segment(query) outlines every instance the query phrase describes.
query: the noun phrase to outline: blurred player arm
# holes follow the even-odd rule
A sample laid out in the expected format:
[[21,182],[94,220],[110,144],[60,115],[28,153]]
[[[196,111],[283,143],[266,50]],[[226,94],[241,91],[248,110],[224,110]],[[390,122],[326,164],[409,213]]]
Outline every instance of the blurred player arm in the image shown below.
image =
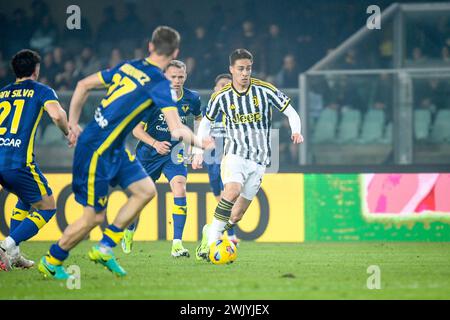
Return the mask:
[[296,111],[292,106],[292,105],[288,104],[288,105],[283,112],[284,115],[288,117],[288,119],[290,126],[292,134],[291,135],[291,139],[295,145],[303,142],[303,137],[301,133],[301,121],[300,117]]
[[158,153],[164,155],[169,153],[170,149],[171,143],[167,141],[159,141],[154,138],[149,134],[146,132],[145,127],[145,122],[140,122],[133,130],[133,136],[143,142],[149,145],[150,145],[156,149]]
[[[199,148],[195,147],[194,147],[192,151],[193,152],[192,167],[194,170],[203,168],[202,167],[203,161],[203,150]],[[195,117],[194,122],[194,127],[196,131],[197,136],[201,139],[203,139],[202,135],[201,137],[199,134],[200,130],[200,126],[202,125],[203,119],[206,119],[206,123],[207,121],[210,127],[210,121],[200,115],[200,116]],[[209,134],[205,136],[204,135],[205,138],[210,135]],[[207,128],[208,132],[209,133],[209,128],[208,130]],[[204,130],[206,129],[201,129]]]
[[70,103],[69,118],[69,128],[77,138],[81,132],[81,128],[79,126],[79,121],[82,109],[88,97],[90,91],[96,88],[104,88],[104,81],[99,75],[99,73],[95,73],[79,81],[78,82]]
[[214,145],[212,139],[205,139],[203,140],[196,136],[194,134],[188,127],[183,124],[180,118],[176,107],[167,107],[161,109],[164,115],[171,134],[175,139],[182,140],[186,143],[200,148],[207,149],[212,148]]

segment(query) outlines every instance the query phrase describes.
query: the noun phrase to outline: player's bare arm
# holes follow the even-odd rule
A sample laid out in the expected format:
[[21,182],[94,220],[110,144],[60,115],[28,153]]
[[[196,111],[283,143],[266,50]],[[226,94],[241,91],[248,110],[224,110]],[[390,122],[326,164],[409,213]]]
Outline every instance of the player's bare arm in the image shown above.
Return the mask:
[[79,81],[74,92],[70,103],[69,118],[69,128],[71,132],[70,139],[76,141],[82,130],[79,124],[79,119],[84,105],[88,97],[90,90],[97,88],[103,88],[104,86],[102,82],[97,73],[89,76]]
[[168,154],[170,151],[171,143],[167,141],[159,141],[154,138],[145,131],[145,128],[143,123],[139,123],[133,130],[133,136],[138,139],[145,143],[154,147],[159,154],[164,155]]
[[[46,111],[49,115],[52,120],[59,129],[63,132],[67,139],[69,135],[69,129],[67,115],[66,111],[65,111],[57,101],[50,101],[46,103],[45,108]],[[73,147],[73,144],[69,142],[69,146]]]

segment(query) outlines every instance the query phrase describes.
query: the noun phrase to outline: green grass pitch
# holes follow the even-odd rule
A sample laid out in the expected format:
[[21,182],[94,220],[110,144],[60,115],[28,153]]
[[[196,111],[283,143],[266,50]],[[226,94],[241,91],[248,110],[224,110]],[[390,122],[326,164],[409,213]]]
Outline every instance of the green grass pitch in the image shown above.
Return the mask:
[[[192,256],[188,259],[175,259],[170,256],[170,242],[161,241],[157,242],[136,242],[133,253],[124,256],[119,247],[116,251],[122,265],[128,272],[128,276],[120,280],[101,267],[89,261],[86,254],[92,242],[84,242],[72,251],[66,265],[77,264],[81,270],[81,289],[68,290],[66,283],[44,279],[35,268],[28,270],[15,270],[11,272],[0,272],[0,299],[203,299],[387,299],[450,299],[450,243],[330,243],[274,244],[242,242],[238,250],[238,259],[234,264],[219,266],[197,261]],[[28,257],[36,260],[49,249],[50,242],[30,242],[23,244],[22,249]],[[378,265],[381,272],[381,289],[368,290],[367,285],[369,265]],[[194,254],[196,243],[185,243],[187,248]]]

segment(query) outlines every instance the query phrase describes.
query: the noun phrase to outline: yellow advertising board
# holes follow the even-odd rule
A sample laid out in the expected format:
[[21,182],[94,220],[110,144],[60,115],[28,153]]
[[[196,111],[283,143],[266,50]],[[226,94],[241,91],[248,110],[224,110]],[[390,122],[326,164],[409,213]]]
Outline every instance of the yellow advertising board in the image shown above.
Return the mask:
[[[236,229],[238,237],[244,240],[254,240],[260,242],[304,242],[304,205],[303,174],[265,174],[260,191]],[[167,240],[172,239],[172,208],[173,198],[167,181],[157,182],[158,196],[149,203],[142,211],[134,240]],[[207,222],[211,222],[216,205],[216,201],[210,190],[207,174],[199,173],[188,175],[187,196],[188,210],[186,226],[183,237],[185,241],[196,241],[200,239],[202,226]],[[72,174],[46,174],[49,184],[53,191],[58,210],[56,215],[32,240],[57,240],[67,225],[73,222],[82,215],[83,208],[75,201],[71,186]],[[125,202],[127,198],[126,193],[117,189],[113,189],[110,195],[108,206],[107,221],[100,227],[93,230],[90,235],[90,240],[99,240],[101,236],[101,229],[113,221],[119,209]],[[17,200],[15,195],[6,193],[3,189],[0,193],[0,239],[4,238],[8,233],[11,213]]]

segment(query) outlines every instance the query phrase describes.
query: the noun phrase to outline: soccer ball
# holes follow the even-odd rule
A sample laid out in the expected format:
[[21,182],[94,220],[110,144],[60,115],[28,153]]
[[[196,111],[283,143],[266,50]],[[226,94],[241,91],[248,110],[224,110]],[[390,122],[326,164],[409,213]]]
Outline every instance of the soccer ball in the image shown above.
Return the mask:
[[227,264],[231,263],[235,261],[237,257],[237,249],[233,242],[232,242],[227,239],[221,239],[211,244],[209,254],[210,261],[214,264],[220,265],[221,264]]

